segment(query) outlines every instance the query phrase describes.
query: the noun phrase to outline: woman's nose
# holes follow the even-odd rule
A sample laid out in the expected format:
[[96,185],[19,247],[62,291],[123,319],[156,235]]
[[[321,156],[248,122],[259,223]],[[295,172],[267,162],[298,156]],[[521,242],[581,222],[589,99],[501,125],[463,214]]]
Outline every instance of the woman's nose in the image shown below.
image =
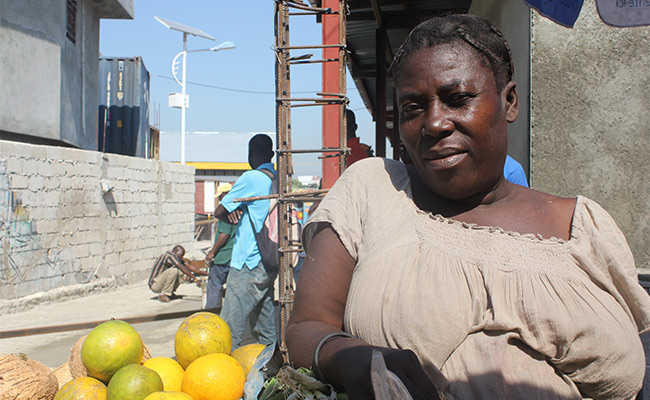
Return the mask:
[[432,136],[437,138],[450,135],[454,129],[454,124],[452,120],[442,107],[438,104],[430,104],[429,108],[426,113],[426,116],[422,132],[422,134]]

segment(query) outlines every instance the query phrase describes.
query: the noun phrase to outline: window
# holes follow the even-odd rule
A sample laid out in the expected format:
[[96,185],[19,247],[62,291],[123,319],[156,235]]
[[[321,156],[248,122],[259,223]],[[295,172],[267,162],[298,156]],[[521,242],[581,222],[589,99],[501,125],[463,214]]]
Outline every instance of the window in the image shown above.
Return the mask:
[[67,0],[67,21],[66,36],[71,42],[76,44],[76,25],[77,17],[76,19],[77,13],[77,0]]

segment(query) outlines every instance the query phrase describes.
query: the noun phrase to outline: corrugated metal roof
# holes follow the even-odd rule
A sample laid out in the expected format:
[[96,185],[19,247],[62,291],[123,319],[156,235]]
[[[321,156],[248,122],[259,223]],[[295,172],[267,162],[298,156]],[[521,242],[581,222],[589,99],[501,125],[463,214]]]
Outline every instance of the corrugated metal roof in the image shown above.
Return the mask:
[[[464,13],[468,11],[472,0],[348,0],[349,14],[347,18],[346,35],[348,48],[350,56],[349,69],[352,77],[366,106],[371,112],[375,118],[377,88],[376,83],[376,30],[381,27],[386,30],[389,45],[387,51],[389,52],[388,63],[406,37],[409,31],[419,23],[434,16],[451,12]],[[391,91],[387,90],[387,100],[388,121],[392,119],[393,100]],[[320,7],[322,0],[309,0],[310,5]]]
[[[248,142],[255,134],[262,133],[269,135],[273,141],[275,150],[275,132],[261,132],[243,133],[221,132],[193,132],[185,134],[185,159],[187,163],[194,162],[211,162],[244,163],[248,163]],[[178,132],[161,132],[160,137],[160,161],[180,162],[181,156],[181,134]]]

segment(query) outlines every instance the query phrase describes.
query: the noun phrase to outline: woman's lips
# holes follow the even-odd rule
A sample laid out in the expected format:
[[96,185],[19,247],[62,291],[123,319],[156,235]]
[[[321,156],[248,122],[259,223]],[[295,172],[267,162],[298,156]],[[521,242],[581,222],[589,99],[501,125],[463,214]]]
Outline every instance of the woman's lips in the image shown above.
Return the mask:
[[467,153],[454,153],[446,155],[439,155],[432,157],[425,157],[425,160],[428,166],[435,169],[445,169],[453,167],[460,163],[467,155]]

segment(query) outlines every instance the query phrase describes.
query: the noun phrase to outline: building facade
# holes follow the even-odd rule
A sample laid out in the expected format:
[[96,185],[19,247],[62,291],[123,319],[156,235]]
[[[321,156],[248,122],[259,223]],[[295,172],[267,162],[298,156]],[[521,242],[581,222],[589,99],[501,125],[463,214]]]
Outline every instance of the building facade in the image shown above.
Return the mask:
[[35,144],[50,144],[67,146],[90,150],[97,150],[97,136],[99,32],[100,19],[132,19],[134,15],[134,0],[0,0],[0,78],[2,85],[0,96],[0,139],[18,141]]

